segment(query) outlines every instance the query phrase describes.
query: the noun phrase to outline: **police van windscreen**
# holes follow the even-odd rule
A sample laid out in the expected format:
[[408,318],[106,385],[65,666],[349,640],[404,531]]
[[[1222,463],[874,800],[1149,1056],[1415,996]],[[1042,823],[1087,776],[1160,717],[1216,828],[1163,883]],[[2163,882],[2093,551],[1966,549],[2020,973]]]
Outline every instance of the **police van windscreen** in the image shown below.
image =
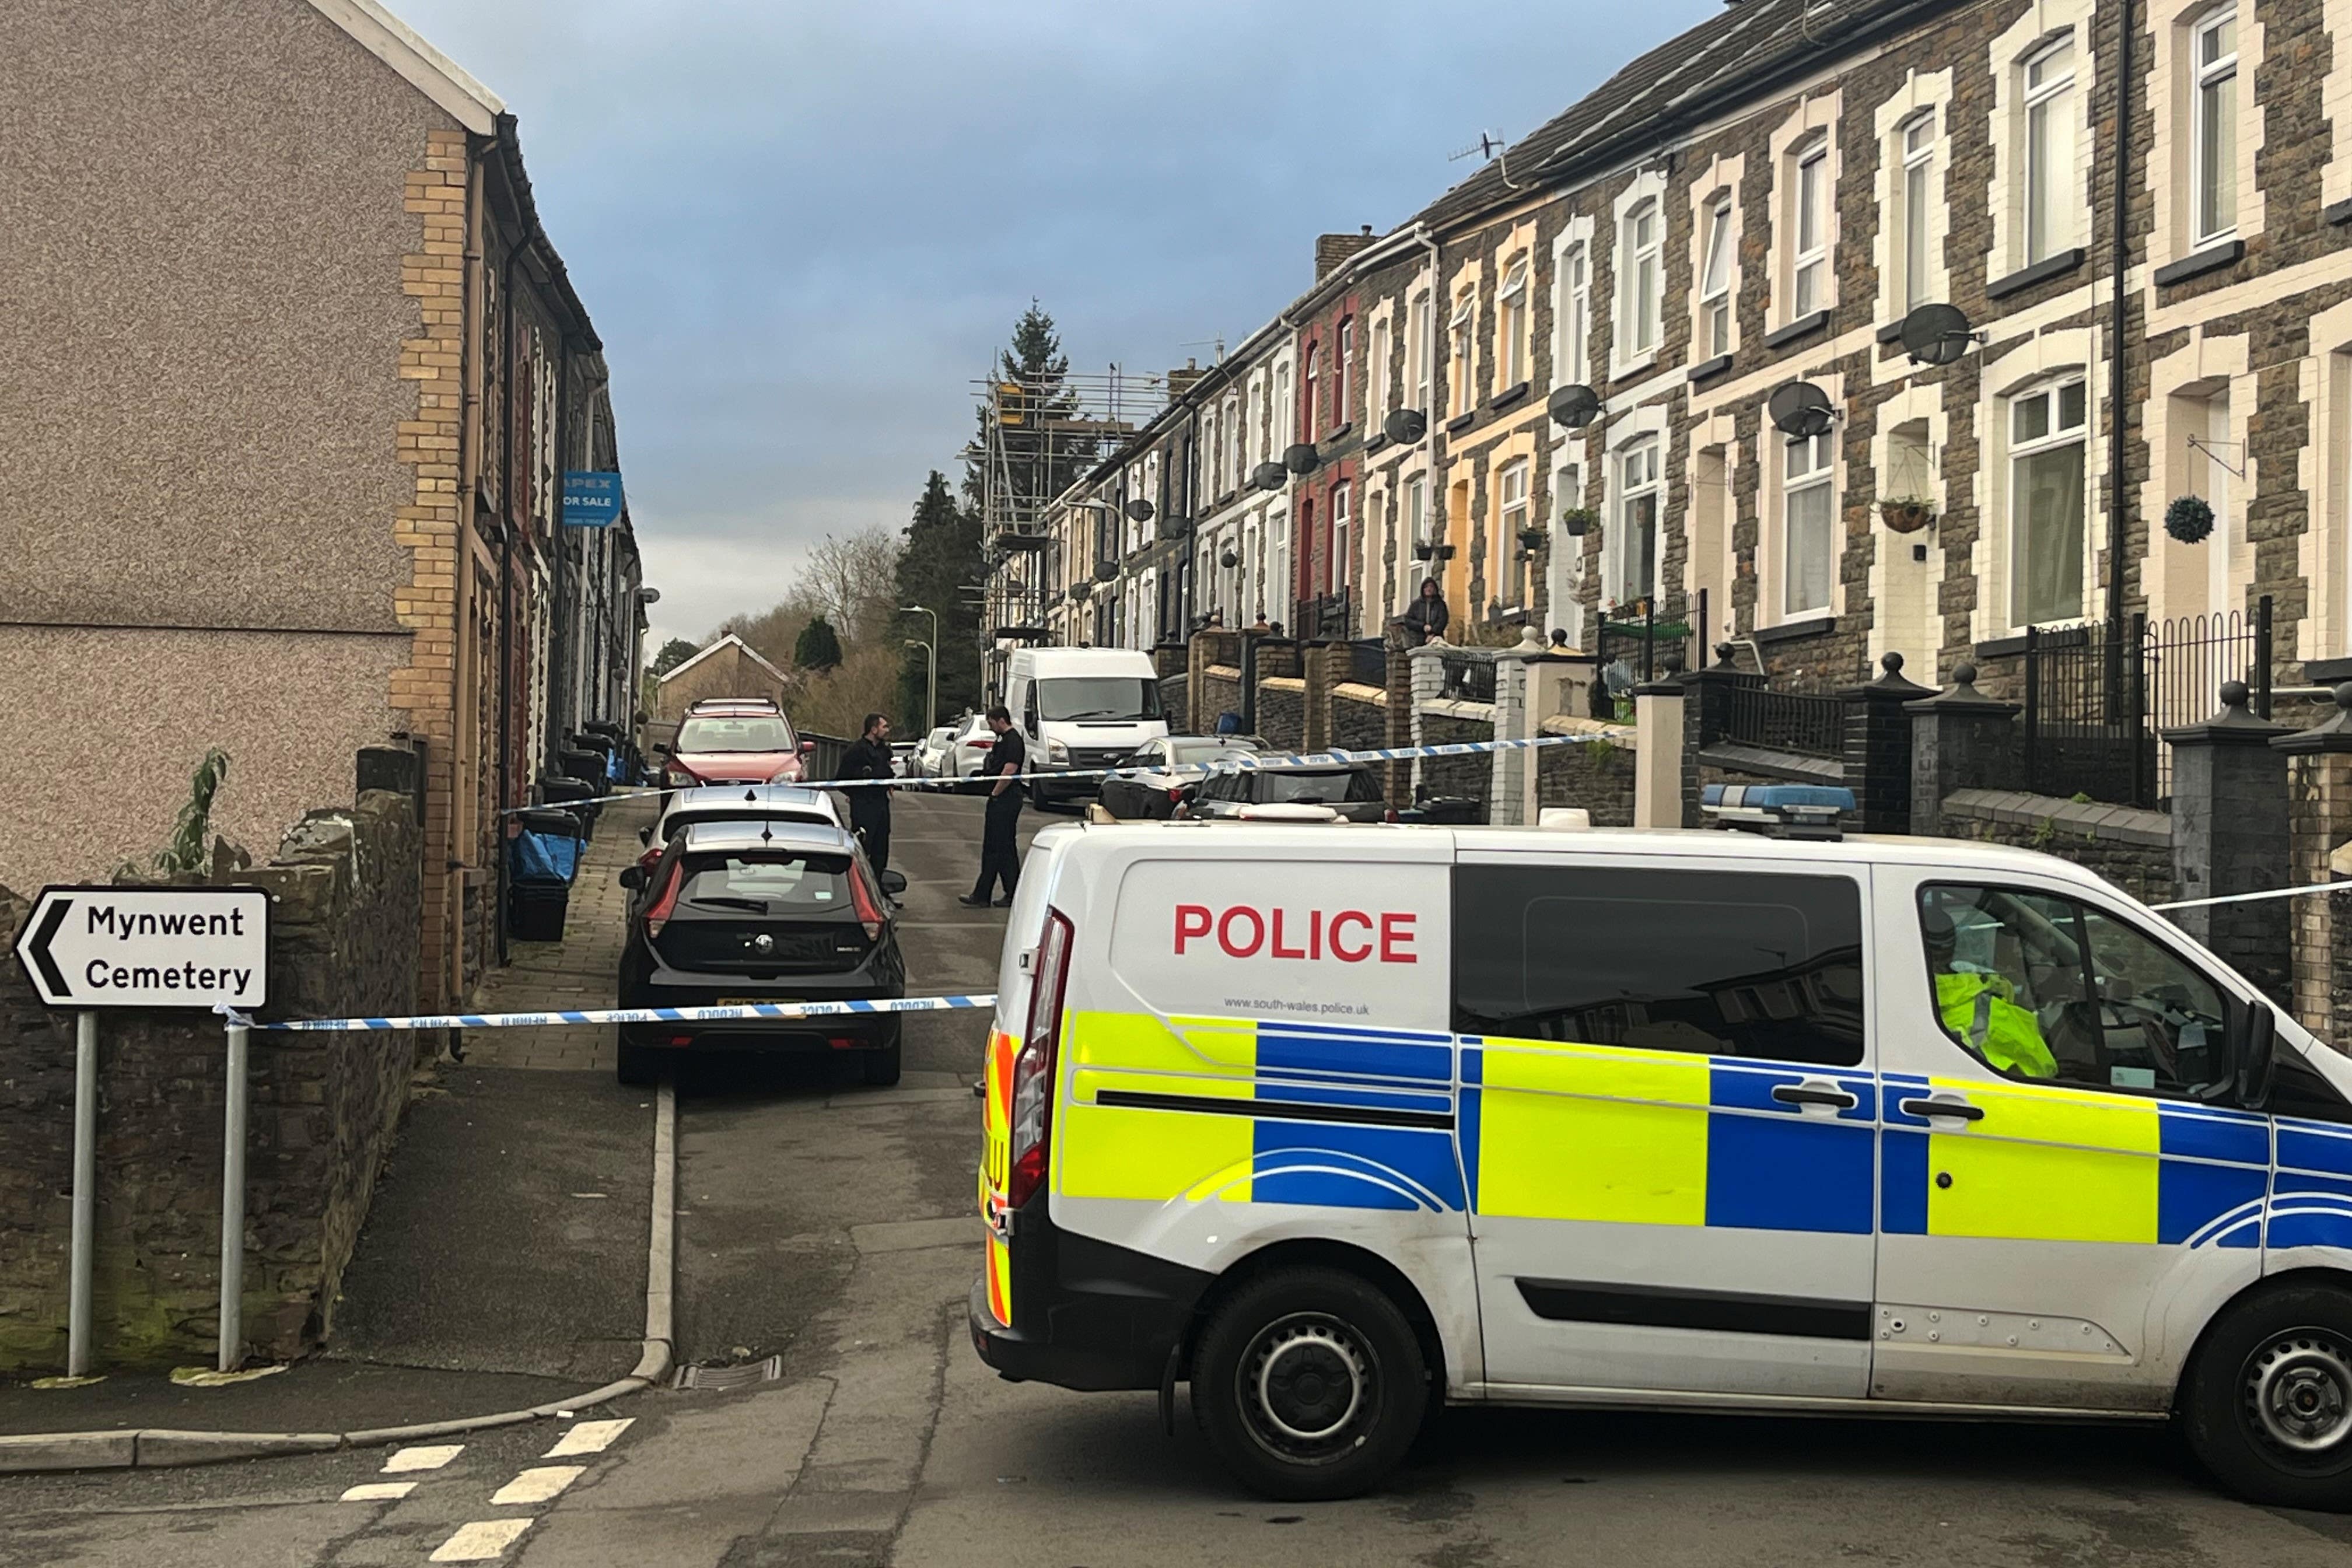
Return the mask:
[[1065,677],[1038,680],[1036,700],[1038,717],[1046,721],[1155,721],[1162,716],[1158,681],[1137,677]]
[[689,717],[682,722],[673,745],[676,752],[686,753],[790,751],[796,745],[788,722],[780,716],[751,716],[733,717]]

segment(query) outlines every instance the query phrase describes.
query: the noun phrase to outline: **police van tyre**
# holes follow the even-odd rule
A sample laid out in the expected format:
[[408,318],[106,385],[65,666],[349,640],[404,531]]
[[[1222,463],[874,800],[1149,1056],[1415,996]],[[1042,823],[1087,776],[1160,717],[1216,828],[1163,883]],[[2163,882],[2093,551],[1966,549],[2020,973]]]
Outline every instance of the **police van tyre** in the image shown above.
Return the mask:
[[1276,1500],[1318,1500],[1352,1497],[1376,1486],[1401,1459],[1419,1431],[1428,1402],[1427,1370],[1417,1337],[1403,1313],[1381,1289],[1355,1275],[1321,1267],[1280,1269],[1246,1283],[1215,1310],[1195,1347],[1189,1388],[1195,1419],[1227,1469],[1250,1489]]
[[2180,1405],[2186,1434],[2196,1456],[2225,1487],[2255,1503],[2352,1512],[2352,1290],[2322,1284],[2289,1284],[2241,1302],[2215,1322],[2192,1363]]

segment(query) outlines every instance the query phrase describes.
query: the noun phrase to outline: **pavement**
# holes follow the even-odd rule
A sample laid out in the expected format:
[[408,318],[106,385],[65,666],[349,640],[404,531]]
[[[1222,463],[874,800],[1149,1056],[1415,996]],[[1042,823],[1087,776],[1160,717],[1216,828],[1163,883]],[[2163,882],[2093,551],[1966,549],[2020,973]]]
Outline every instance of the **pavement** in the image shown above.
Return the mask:
[[[697,1063],[677,1086],[678,1360],[752,1380],[729,1391],[661,1386],[564,1418],[407,1446],[162,1470],[0,1479],[0,1568],[57,1563],[204,1568],[482,1562],[537,1568],[1047,1565],[1051,1568],[1325,1563],[1447,1568],[1519,1563],[1812,1565],[2352,1564],[2352,1519],[2247,1508],[2213,1490],[2163,1430],[1489,1411],[1445,1412],[1381,1495],[1342,1503],[1267,1505],[1232,1486],[1184,1416],[1164,1436],[1153,1394],[1087,1395],[999,1381],[971,1352],[962,1320],[981,1245],[971,1194],[979,1112],[969,1093],[987,1025],[974,1013],[909,1016],[904,1083],[888,1090],[849,1087],[811,1066]],[[568,1195],[638,1101],[604,1073],[483,1066],[443,1078],[466,1129],[415,1122],[416,1158],[394,1172],[346,1287],[341,1339],[319,1367],[355,1381],[320,1396],[343,1398],[375,1364],[336,1361],[364,1337],[372,1353],[452,1363],[417,1375],[554,1383],[550,1368],[589,1370],[621,1254]],[[893,861],[912,879],[904,920],[915,991],[988,988],[1004,917],[955,905],[974,869],[980,803],[940,797],[899,803]],[[435,1237],[411,1191],[471,1217]]]

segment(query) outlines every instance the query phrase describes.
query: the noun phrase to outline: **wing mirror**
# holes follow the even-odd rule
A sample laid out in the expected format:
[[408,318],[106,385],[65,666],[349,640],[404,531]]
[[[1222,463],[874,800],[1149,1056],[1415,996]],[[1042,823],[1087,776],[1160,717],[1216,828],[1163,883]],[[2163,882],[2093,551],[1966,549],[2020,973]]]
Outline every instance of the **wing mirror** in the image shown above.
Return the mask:
[[2239,1063],[2238,1091],[2240,1107],[2257,1110],[2265,1105],[2271,1090],[2274,1069],[2276,1035],[2274,1015],[2267,1003],[2257,1001],[2251,1005]]
[[618,875],[619,885],[625,889],[641,889],[646,885],[646,876],[644,868],[633,865],[624,868]]
[[815,742],[811,739],[802,739],[798,745],[798,754],[804,756],[812,755],[815,750]]
[[641,845],[650,846],[652,830],[651,826],[639,828],[638,835]]
[[657,742],[653,745],[652,750],[653,754],[663,757],[669,757],[675,754],[672,748],[668,743]]
[[908,886],[908,879],[904,874],[896,870],[886,870],[880,874],[879,880],[883,891],[893,899],[904,893]]

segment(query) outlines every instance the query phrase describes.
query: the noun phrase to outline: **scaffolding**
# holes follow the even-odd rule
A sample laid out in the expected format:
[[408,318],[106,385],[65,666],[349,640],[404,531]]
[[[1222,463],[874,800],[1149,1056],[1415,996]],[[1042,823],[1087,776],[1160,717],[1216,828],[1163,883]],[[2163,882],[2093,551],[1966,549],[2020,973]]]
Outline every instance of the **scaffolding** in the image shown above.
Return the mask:
[[980,467],[983,569],[981,626],[983,685],[994,689],[1003,653],[1014,644],[1044,639],[1054,593],[1068,564],[1061,561],[1048,519],[1055,502],[1166,406],[1171,392],[1167,374],[1130,374],[1115,366],[1105,372],[1030,376],[994,375],[973,383],[981,416],[981,439],[964,456]]

